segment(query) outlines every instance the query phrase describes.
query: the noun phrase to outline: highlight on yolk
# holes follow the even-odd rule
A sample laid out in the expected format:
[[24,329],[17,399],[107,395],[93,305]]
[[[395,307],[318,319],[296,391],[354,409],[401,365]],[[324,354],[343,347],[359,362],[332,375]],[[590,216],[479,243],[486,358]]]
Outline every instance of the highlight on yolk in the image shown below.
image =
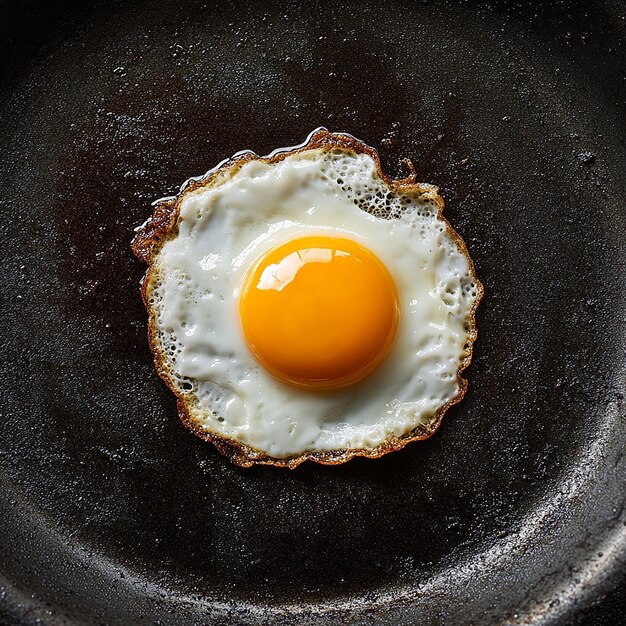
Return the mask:
[[385,266],[372,252],[352,239],[324,236],[308,236],[289,241],[269,250],[255,262],[245,278],[241,290],[239,306],[244,335],[250,351],[265,369],[284,382],[311,389],[336,389],[356,383],[374,370],[389,352],[396,334],[399,317],[398,297],[394,281]]

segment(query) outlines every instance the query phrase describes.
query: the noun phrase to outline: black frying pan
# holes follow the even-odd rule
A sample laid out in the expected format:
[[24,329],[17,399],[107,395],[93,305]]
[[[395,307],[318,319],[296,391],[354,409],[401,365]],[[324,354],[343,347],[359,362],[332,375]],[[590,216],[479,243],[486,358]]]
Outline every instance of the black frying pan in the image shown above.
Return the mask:
[[[0,622],[7,624],[619,624],[623,621],[626,533],[624,452],[626,140],[624,15],[622,3],[290,2],[280,4],[172,2],[1,2],[0,160],[2,328],[0,451]],[[307,463],[293,471],[264,467],[239,470],[178,422],[174,398],[154,374],[138,287],[144,268],[131,254],[132,229],[151,214],[150,202],[243,147],[261,152],[301,142],[318,125],[351,133],[378,148],[389,175],[406,175],[401,158],[411,157],[421,180],[442,186],[447,217],[466,240],[487,293],[478,313],[479,336],[466,399],[449,412],[435,437],[375,461],[358,459],[334,468]]]

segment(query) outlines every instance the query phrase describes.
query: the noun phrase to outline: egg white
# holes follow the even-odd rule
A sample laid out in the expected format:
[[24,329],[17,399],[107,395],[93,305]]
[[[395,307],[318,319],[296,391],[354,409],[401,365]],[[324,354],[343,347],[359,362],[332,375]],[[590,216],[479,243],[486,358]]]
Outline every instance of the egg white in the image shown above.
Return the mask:
[[[176,229],[155,254],[147,297],[153,314],[155,348],[162,354],[162,368],[184,398],[194,427],[244,444],[278,459],[321,451],[371,449],[433,423],[437,416],[460,392],[458,372],[471,347],[473,329],[468,323],[481,293],[460,243],[439,214],[435,189],[423,185],[420,192],[398,192],[380,177],[372,155],[338,149],[316,148],[295,153],[274,164],[252,159],[231,175],[182,196]],[[385,263],[397,286],[401,317],[395,344],[382,366],[359,384],[342,390],[322,393],[294,388],[276,380],[257,363],[244,343],[238,308],[238,295],[246,272],[261,253],[291,238],[320,234],[352,238],[371,250]]]

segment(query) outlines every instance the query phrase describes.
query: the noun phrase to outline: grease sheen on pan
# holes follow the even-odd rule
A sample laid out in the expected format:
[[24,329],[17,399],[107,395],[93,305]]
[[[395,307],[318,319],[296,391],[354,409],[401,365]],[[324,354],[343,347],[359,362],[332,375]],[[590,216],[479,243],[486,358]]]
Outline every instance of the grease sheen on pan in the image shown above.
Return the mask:
[[[150,317],[150,339],[159,374],[178,396],[181,418],[196,434],[211,441],[237,464],[268,463],[293,467],[306,458],[336,464],[357,455],[378,456],[433,433],[445,409],[462,397],[467,383],[459,374],[468,365],[475,336],[474,311],[483,292],[463,243],[441,215],[443,203],[435,187],[409,180],[391,181],[381,172],[377,152],[353,138],[319,129],[300,148],[278,151],[265,158],[244,152],[183,189],[179,197],[156,207],[155,216],[140,229],[134,244],[136,254],[150,263],[143,290]],[[362,381],[332,390],[307,389],[280,381],[254,355],[244,333],[240,308],[241,292],[257,262],[279,246],[304,237],[320,241],[335,237],[360,245],[385,267],[395,284],[399,314],[394,340],[383,360]]]

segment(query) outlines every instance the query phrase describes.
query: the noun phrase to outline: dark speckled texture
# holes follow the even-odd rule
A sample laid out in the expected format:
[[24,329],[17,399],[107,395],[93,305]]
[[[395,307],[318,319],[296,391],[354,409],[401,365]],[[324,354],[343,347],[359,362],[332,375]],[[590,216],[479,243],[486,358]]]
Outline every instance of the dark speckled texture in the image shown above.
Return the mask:
[[[395,3],[209,3],[177,1],[72,3],[1,3],[0,171],[2,328],[0,451],[0,623],[13,624],[508,624],[619,624],[626,543],[624,436],[626,222],[625,75],[624,17],[608,3],[403,2]],[[477,316],[479,334],[467,398],[449,412],[437,436],[376,461],[356,460],[338,468],[306,464],[292,472],[270,468],[238,469],[179,424],[172,396],[153,372],[138,284],[145,268],[131,254],[132,229],[151,214],[150,202],[238,150],[249,147],[260,153],[300,142],[318,125],[352,133],[378,149],[389,175],[406,175],[401,159],[411,157],[421,180],[441,185],[447,216],[467,243],[487,292]],[[608,609],[592,608],[609,593]]]

